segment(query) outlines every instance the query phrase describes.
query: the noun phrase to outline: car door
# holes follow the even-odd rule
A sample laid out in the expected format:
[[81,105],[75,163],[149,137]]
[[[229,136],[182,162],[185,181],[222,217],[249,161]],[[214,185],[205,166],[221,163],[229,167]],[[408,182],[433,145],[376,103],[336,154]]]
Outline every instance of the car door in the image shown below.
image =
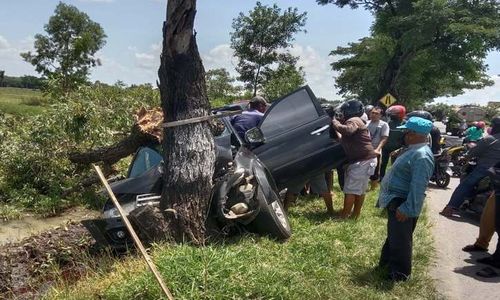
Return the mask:
[[305,86],[278,100],[269,108],[259,126],[265,140],[263,144],[252,150],[269,170],[279,188],[300,184],[312,176],[331,169],[342,163],[345,159],[345,154],[338,141],[331,138],[329,132],[330,118],[321,107],[310,88]]

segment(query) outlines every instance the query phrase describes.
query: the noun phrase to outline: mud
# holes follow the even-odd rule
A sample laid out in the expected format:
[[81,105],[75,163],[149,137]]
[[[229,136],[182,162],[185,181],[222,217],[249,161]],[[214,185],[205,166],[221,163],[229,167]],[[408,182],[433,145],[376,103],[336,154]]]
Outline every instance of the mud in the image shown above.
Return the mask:
[[[96,252],[95,241],[79,221],[71,220],[61,225],[62,220],[67,220],[69,216],[76,216],[80,219],[91,217],[93,213],[89,215],[82,214],[78,210],[69,212],[62,217],[45,219],[30,223],[30,219],[9,224],[11,230],[5,230],[2,223],[2,243],[0,247],[0,299],[37,299],[43,296],[55,283],[63,281],[67,283],[75,282],[90,270],[95,265],[98,252]],[[33,224],[32,228],[34,231],[24,230],[20,227],[17,232],[15,225]],[[34,233],[36,234],[14,242],[4,243],[9,240],[15,240],[22,236]],[[54,228],[55,223],[60,225]]]

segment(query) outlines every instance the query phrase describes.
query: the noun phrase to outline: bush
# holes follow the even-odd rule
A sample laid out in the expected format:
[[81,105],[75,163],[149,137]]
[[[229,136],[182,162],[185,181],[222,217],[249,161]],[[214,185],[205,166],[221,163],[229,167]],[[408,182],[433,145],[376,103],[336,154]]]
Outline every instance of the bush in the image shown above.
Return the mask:
[[87,166],[78,166],[71,163],[67,157],[68,153],[76,151],[86,151],[93,148],[111,145],[124,137],[116,133],[127,133],[134,122],[132,115],[141,106],[148,108],[159,105],[159,92],[148,85],[128,87],[97,84],[92,86],[86,86],[69,95],[65,101],[54,104],[45,112],[33,117],[0,117],[0,194],[3,194],[2,201],[31,209],[48,214],[56,213],[58,209],[74,202],[83,200],[80,195],[67,195],[68,200],[62,200],[61,196],[67,191],[72,189],[93,171]]

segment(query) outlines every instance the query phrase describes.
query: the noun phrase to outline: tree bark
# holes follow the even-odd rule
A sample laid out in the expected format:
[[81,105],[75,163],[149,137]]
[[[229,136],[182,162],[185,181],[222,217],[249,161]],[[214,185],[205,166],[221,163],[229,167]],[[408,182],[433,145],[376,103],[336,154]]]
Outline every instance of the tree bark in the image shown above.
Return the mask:
[[[163,132],[163,143],[165,165],[164,184],[160,206],[165,215],[170,233],[177,242],[191,242],[198,245],[203,245],[206,238],[206,221],[211,193],[215,159],[215,146],[208,122],[203,122],[169,128]],[[163,27],[163,48],[161,58],[161,65],[158,72],[160,84],[162,107],[166,122],[174,121],[203,116],[210,114],[210,107],[206,93],[205,72],[199,55],[193,30],[196,8],[196,0],[169,0],[167,7],[167,17]]]

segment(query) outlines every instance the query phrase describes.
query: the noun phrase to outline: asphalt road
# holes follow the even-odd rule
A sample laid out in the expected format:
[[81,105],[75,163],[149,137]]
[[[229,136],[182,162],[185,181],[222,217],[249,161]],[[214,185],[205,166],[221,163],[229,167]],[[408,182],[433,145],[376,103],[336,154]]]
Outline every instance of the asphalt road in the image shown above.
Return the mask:
[[[458,178],[452,178],[450,185],[447,189],[441,189],[431,184],[428,190],[427,205],[433,227],[434,244],[436,249],[436,256],[431,271],[431,275],[436,281],[438,291],[447,299],[465,299],[469,300],[478,299],[500,299],[500,277],[492,279],[484,279],[474,274],[484,267],[486,265],[476,264],[474,260],[487,255],[484,253],[472,255],[461,250],[463,246],[473,243],[477,237],[479,228],[476,222],[465,218],[452,220],[439,215],[439,211],[446,205],[453,191],[458,184]],[[496,233],[489,246],[490,254],[494,251],[498,239]]]

